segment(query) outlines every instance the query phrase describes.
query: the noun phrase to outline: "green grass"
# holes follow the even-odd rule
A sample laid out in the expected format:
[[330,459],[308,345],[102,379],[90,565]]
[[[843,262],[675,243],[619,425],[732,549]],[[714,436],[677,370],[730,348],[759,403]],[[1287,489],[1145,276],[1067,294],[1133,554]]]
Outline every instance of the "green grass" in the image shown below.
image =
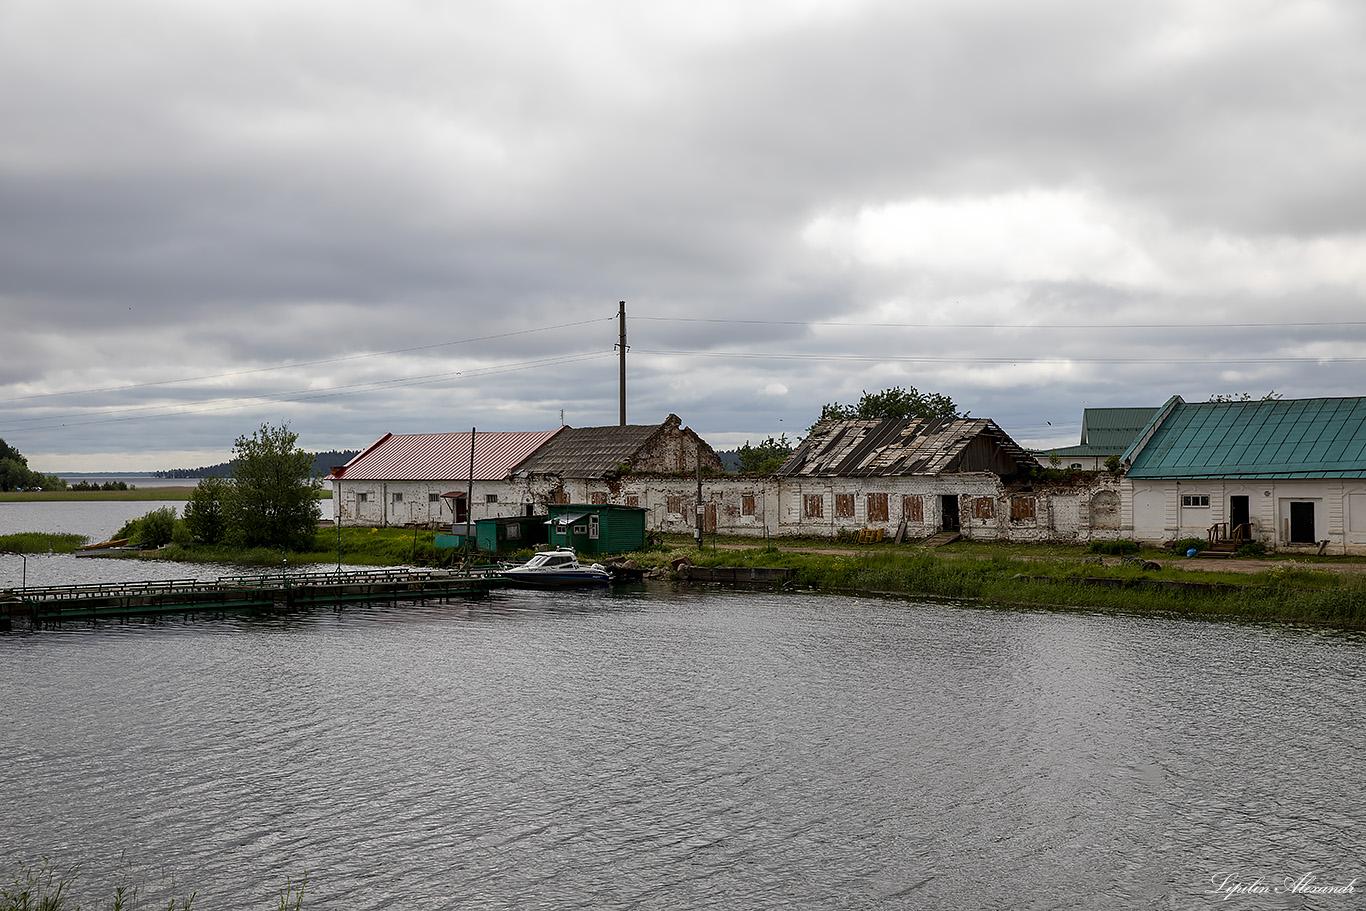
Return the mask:
[[0,492],[0,503],[9,502],[66,502],[127,501],[187,501],[194,487],[157,487],[137,488],[129,490],[87,491],[56,490],[50,491],[18,491]]
[[[346,527],[341,530],[341,562],[352,565],[386,566],[403,565],[445,566],[460,562],[463,551],[436,548],[434,532],[396,528],[368,528]],[[335,528],[323,528],[318,533],[311,548],[305,551],[282,551],[270,548],[241,549],[228,546],[174,545],[152,553],[130,554],[131,558],[168,560],[178,562],[216,562],[279,567],[283,559],[291,563],[336,563],[338,559],[338,538]]]
[[[16,491],[0,492],[0,502],[55,502],[138,501],[187,501],[195,488],[190,486],[145,487],[127,490],[89,491],[56,490],[52,491]],[[317,499],[331,499],[331,488],[320,488]]]
[[[664,553],[637,555],[637,561],[662,568],[684,554],[699,566],[776,566],[796,569],[796,586],[818,590],[875,592],[899,595],[979,600],[985,603],[1197,616],[1234,616],[1354,626],[1366,626],[1366,575],[1329,573],[1305,562],[1288,559],[1269,570],[1254,574],[1183,570],[1178,559],[1153,553],[1163,568],[1155,572],[1109,558],[1104,566],[1083,562],[1083,548],[1060,546],[965,547],[955,554],[902,547],[893,549],[868,546],[842,554],[810,553],[785,538],[780,548],[721,549],[678,547]],[[829,548],[828,540],[815,546]]]
[[77,547],[87,543],[87,537],[75,534],[35,533],[30,532],[5,535],[0,536],[0,552],[29,554],[46,553],[73,553]]

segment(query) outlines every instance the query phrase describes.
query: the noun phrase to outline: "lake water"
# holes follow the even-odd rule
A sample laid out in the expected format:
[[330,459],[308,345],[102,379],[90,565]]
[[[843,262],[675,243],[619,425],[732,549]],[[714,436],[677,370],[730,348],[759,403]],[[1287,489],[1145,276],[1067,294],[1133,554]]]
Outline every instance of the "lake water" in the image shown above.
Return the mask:
[[[649,586],[583,593],[499,592],[478,600],[207,620],[84,624],[0,637],[0,863],[40,857],[84,865],[78,884],[103,899],[122,855],[154,885],[165,875],[197,893],[196,910],[272,908],[287,877],[309,876],[307,908],[627,909],[1360,908],[1366,875],[1359,834],[1366,823],[1361,671],[1366,639],[1359,632],[1064,612],[1024,612],[880,599]],[[1317,886],[1356,887],[1356,896],[1281,894],[1223,899],[1219,886],[1278,887],[1309,873]],[[49,558],[52,575],[116,562]]]
[[[91,543],[107,540],[131,519],[139,518],[154,510],[166,507],[174,507],[179,515],[183,515],[184,501],[149,501],[92,501],[28,502],[0,501],[0,535],[28,532],[61,533],[79,534],[88,537]],[[319,500],[321,521],[332,521],[332,499]]]

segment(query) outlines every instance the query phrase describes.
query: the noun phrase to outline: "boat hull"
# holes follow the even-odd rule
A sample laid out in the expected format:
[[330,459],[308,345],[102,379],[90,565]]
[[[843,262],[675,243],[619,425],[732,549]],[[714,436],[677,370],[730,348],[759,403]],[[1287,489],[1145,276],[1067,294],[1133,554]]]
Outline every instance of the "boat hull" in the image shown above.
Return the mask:
[[502,572],[501,577],[512,585],[535,588],[559,588],[605,586],[610,584],[611,578],[607,572],[584,569],[559,571],[519,571],[514,569]]

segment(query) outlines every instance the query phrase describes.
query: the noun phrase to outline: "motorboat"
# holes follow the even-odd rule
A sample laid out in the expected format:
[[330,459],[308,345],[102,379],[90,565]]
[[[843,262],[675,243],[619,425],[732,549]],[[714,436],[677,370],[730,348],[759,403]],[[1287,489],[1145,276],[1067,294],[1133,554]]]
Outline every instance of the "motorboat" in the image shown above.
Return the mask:
[[569,548],[562,547],[556,550],[544,551],[536,554],[524,564],[506,568],[500,571],[502,578],[514,584],[535,587],[559,587],[605,585],[611,583],[611,576],[605,567],[596,563],[589,565],[580,564],[574,551]]

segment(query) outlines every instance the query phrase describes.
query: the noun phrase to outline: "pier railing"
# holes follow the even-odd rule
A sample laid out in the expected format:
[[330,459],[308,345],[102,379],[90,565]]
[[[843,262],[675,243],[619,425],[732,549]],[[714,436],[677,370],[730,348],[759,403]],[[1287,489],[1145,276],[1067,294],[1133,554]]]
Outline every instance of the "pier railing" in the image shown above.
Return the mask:
[[113,618],[141,615],[287,608],[362,602],[435,599],[484,593],[502,581],[494,566],[452,570],[422,569],[393,569],[310,572],[265,572],[225,576],[212,580],[187,579],[28,587],[4,593],[0,609],[7,619],[21,618],[34,624],[57,620]]

